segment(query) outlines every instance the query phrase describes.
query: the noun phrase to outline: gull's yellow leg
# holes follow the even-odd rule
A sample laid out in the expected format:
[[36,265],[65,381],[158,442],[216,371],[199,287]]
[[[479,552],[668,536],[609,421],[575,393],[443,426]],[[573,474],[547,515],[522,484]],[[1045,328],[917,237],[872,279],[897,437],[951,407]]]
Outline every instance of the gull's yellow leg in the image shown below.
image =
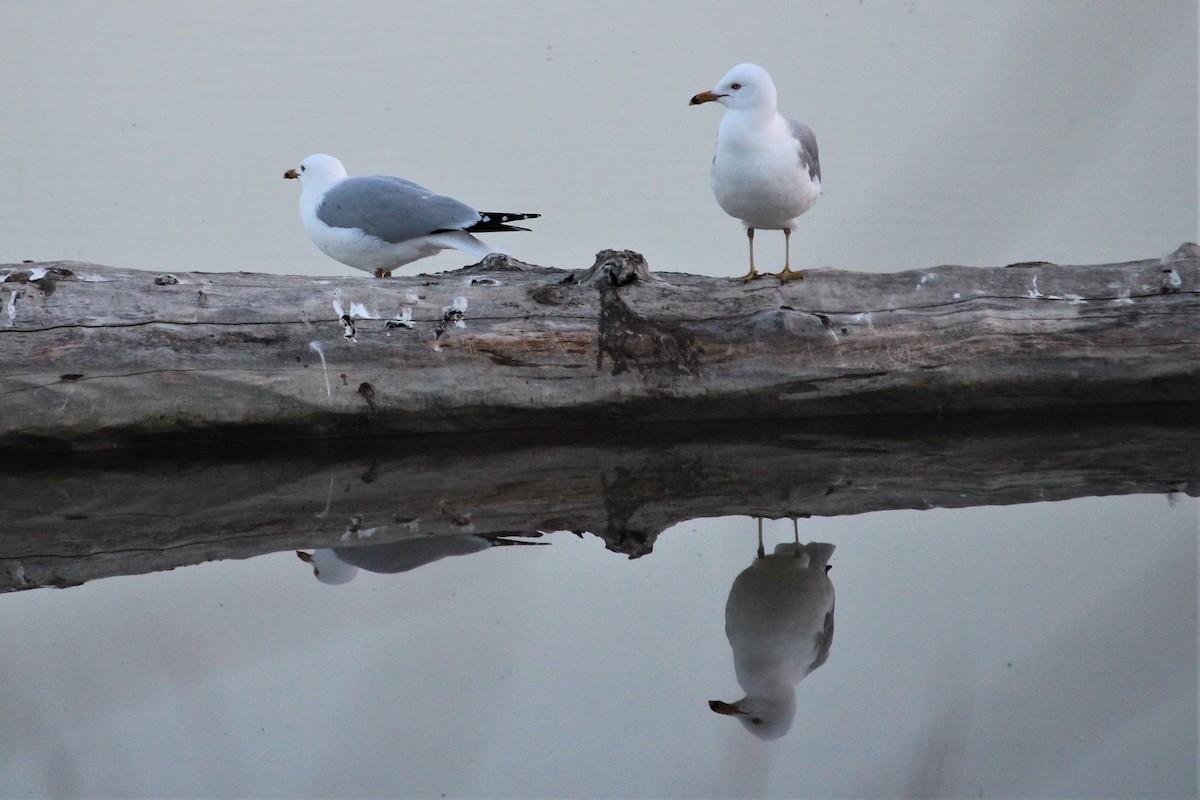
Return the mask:
[[753,255],[754,235],[754,228],[747,228],[747,232],[749,244],[750,264],[749,272],[745,275],[739,278],[733,279],[740,281],[749,281],[759,276],[755,268]]
[[790,243],[791,229],[785,227],[784,231],[785,235],[785,267],[778,277],[785,282],[793,280],[804,280],[803,272],[799,271],[793,272],[790,268]]

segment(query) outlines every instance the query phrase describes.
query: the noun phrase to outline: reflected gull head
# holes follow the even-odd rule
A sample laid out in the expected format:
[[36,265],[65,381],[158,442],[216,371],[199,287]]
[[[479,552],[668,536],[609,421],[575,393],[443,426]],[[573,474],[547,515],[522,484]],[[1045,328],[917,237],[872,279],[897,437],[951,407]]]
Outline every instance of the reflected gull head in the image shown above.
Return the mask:
[[747,696],[733,703],[715,700],[708,703],[714,712],[736,717],[753,735],[766,740],[778,739],[791,729],[796,711],[795,685],[828,659],[834,630],[834,589],[827,573],[835,545],[815,542],[800,545],[795,519],[795,542],[777,545],[773,553],[766,556],[762,542],[762,521],[758,520],[759,548],[756,560],[736,577],[726,605],[726,634],[733,652],[736,676]]
[[744,280],[758,276],[754,263],[754,233],[756,229],[783,230],[785,234],[785,266],[779,277],[784,280],[801,279],[803,274],[790,269],[790,237],[801,216],[813,206],[821,194],[821,177],[818,148],[815,136],[809,126],[778,113],[776,88],[768,72],[760,66],[744,63],[732,68],[712,90],[701,92],[691,98],[689,105],[717,102],[727,109],[720,124],[715,152],[710,171],[710,185],[719,205],[728,214],[742,221],[748,234],[750,268]]
[[391,574],[405,572],[450,556],[459,556],[483,551],[496,546],[549,544],[545,542],[533,542],[496,536],[462,535],[443,535],[423,538],[406,539],[374,545],[315,549],[311,554],[304,551],[297,551],[297,557],[313,566],[314,575],[323,583],[336,585],[346,583],[353,579],[360,568],[374,573]]
[[486,244],[472,234],[528,230],[508,223],[541,216],[533,213],[481,212],[450,197],[439,195],[409,180],[388,176],[349,177],[340,159],[324,154],[309,155],[298,167],[285,171],[284,178],[301,180],[300,214],[305,231],[320,250],[343,264],[372,273],[377,277],[390,277],[393,270],[444,249],[457,249],[480,258],[501,251]]
[[358,568],[339,559],[333,549],[315,549],[311,554],[304,551],[297,551],[297,556],[312,566],[314,575],[321,583],[336,585],[347,583],[356,576]]

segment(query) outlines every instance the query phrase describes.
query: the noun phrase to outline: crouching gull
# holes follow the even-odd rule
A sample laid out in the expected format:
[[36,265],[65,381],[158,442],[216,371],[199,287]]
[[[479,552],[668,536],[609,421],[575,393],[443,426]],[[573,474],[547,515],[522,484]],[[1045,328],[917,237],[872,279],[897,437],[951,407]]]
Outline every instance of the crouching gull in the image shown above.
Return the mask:
[[777,110],[777,91],[766,69],[744,62],[732,68],[712,90],[691,97],[690,106],[716,101],[727,109],[719,127],[716,149],[710,172],[710,185],[719,205],[728,214],[742,221],[747,230],[750,250],[750,270],[741,280],[749,280],[757,277],[754,261],[754,234],[756,229],[783,230],[785,235],[785,266],[779,277],[784,280],[802,279],[804,273],[790,269],[790,237],[800,217],[814,205],[821,193],[821,176],[817,143],[812,130],[804,123],[784,117]]
[[390,277],[394,269],[444,249],[458,249],[480,258],[499,251],[476,238],[473,233],[529,230],[508,223],[541,216],[535,213],[480,212],[450,197],[439,195],[409,180],[387,176],[349,177],[341,161],[326,154],[315,154],[305,158],[299,166],[284,173],[284,178],[301,180],[300,213],[303,225],[315,245],[327,255],[346,265],[373,273],[377,278]]
[[[375,573],[390,574],[405,572],[450,556],[459,556],[483,551],[495,546],[544,545],[549,542],[534,542],[497,535],[490,536],[466,534],[407,539],[380,544],[316,549],[311,553],[296,550],[297,557],[312,566],[314,575],[322,583],[334,585],[347,583],[355,577],[359,568]],[[530,536],[538,534],[512,534]]]

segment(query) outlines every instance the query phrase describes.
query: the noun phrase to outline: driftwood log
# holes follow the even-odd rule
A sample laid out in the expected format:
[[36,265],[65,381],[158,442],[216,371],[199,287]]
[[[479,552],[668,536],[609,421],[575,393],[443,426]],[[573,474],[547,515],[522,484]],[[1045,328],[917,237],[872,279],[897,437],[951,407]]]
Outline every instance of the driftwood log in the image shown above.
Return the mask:
[[1162,494],[1165,502],[1200,494],[1200,414],[1195,404],[935,417],[869,417],[710,426],[634,426],[612,429],[375,437],[249,447],[131,450],[10,458],[0,462],[0,592],[48,586],[73,586],[99,577],[144,573],[208,561],[314,547],[374,547],[433,536],[533,535],[559,529],[596,534],[613,551],[637,557],[649,553],[661,531],[683,520],[719,516],[835,516],[894,509],[950,508],[1052,501],[1095,495]]
[[987,411],[1120,403],[1187,402],[1200,398],[1200,248],[1190,243],[1166,258],[1087,267],[1032,263],[993,269],[949,266],[884,275],[816,269],[789,285],[768,276],[750,283],[680,274],[652,274],[636,252],[603,251],[590,271],[532,267],[497,255],[465,270],[413,278],[307,278],[239,273],[151,273],[68,262],[0,266],[0,450],[47,451],[192,441],[217,441],[684,420],[809,418],[832,415]]

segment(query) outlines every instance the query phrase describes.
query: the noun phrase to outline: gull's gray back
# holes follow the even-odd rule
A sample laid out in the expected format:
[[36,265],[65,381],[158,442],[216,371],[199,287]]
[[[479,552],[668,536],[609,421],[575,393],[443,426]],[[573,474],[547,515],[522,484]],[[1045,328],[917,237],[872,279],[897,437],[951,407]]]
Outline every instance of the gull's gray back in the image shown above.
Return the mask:
[[480,220],[479,212],[452,198],[439,195],[413,182],[389,176],[366,176],[346,179],[328,192],[316,212],[317,217],[328,226],[340,228],[360,228],[370,235],[392,244],[447,230],[461,230]]
[[375,573],[392,574],[408,571],[450,556],[464,555],[489,549],[491,543],[482,537],[457,535],[399,540],[385,544],[335,548],[334,553],[344,562]]
[[804,123],[790,118],[786,118],[791,128],[792,134],[800,143],[800,157],[801,163],[818,182],[821,178],[818,148],[815,133]]

